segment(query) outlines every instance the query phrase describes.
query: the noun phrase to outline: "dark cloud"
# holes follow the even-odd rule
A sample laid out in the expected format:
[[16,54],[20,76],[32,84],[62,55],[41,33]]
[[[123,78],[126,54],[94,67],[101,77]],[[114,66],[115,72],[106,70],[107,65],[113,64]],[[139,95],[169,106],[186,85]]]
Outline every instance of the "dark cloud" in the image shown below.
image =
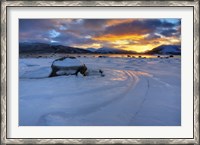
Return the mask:
[[62,43],[60,44],[69,45],[74,45],[89,44],[97,42],[91,39],[89,39],[85,37],[80,38],[73,35],[69,33],[63,33],[57,37],[51,40],[58,42]]
[[168,37],[173,36],[177,34],[177,30],[175,29],[166,29],[168,30],[164,30],[159,34],[165,35],[163,36]]
[[139,35],[143,34],[152,33],[156,31],[157,29],[162,28],[170,28],[175,26],[178,24],[171,23],[166,21],[162,21],[158,19],[137,19],[133,21],[128,23],[123,23],[121,24],[108,27],[104,32],[104,34],[113,34],[117,35],[130,34],[139,34]]
[[106,25],[106,21],[108,20],[104,19],[85,19],[83,22],[83,27],[88,30],[102,30]]
[[52,25],[53,21],[54,20],[44,19],[19,19],[19,32],[23,32],[36,31],[43,31],[51,29],[54,29],[55,27],[55,25]]

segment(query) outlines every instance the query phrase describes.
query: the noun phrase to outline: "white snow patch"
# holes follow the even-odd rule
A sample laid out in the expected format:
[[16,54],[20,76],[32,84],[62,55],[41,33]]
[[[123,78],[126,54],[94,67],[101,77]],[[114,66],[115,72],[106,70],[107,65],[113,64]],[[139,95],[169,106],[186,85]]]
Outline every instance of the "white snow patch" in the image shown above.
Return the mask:
[[53,63],[55,66],[65,67],[76,66],[82,66],[83,64],[77,59],[66,58],[63,60],[58,60]]

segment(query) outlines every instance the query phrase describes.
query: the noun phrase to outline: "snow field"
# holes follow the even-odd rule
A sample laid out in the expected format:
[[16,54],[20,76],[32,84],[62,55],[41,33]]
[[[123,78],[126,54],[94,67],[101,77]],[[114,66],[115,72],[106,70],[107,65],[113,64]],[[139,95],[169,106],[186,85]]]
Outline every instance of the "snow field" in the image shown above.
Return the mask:
[[81,58],[79,60],[85,64],[90,69],[100,69],[104,71],[105,77],[97,76],[94,75],[85,77],[81,75],[76,76],[72,75],[68,76],[61,76],[48,78],[48,76],[51,71],[51,65],[54,59],[52,58],[25,58],[19,60],[19,125],[22,126],[174,126],[181,125],[181,58],[175,58],[164,59],[156,58],[143,59],[135,58]]

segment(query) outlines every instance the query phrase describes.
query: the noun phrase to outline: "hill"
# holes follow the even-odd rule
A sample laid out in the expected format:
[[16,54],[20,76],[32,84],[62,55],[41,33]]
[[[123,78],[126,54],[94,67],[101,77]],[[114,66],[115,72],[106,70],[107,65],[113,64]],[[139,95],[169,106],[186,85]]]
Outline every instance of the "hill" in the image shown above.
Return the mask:
[[149,51],[145,52],[147,54],[164,54],[162,55],[167,54],[180,55],[181,53],[181,46],[179,45],[163,45],[159,46]]
[[91,53],[91,51],[83,49],[66,46],[60,45],[54,45],[42,43],[19,43],[19,53],[30,53],[34,54],[51,53]]

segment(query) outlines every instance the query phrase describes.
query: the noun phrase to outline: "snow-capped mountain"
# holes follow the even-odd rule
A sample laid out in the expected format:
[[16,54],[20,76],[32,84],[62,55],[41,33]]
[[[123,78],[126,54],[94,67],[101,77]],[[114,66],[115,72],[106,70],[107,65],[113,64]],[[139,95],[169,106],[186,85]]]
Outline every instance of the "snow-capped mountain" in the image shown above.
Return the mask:
[[98,49],[94,48],[88,48],[86,49],[92,52],[94,52]]
[[181,46],[179,45],[163,45],[159,46],[151,50],[146,52],[148,54],[169,54],[180,55],[181,53]]

